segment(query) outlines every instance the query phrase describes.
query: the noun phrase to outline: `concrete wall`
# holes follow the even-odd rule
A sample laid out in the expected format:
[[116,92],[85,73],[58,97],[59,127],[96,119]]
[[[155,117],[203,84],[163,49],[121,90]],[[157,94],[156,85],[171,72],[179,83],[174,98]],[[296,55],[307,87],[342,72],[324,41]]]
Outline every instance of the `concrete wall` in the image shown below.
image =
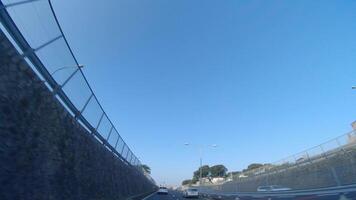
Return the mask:
[[34,199],[73,200],[83,199],[87,200],[96,199],[100,200],[113,199],[125,199],[130,196],[152,192],[155,186],[143,175],[135,169],[117,158],[78,124],[49,91],[45,85],[40,81],[24,60],[19,57],[15,49],[0,30],[0,196],[0,200],[15,199]]

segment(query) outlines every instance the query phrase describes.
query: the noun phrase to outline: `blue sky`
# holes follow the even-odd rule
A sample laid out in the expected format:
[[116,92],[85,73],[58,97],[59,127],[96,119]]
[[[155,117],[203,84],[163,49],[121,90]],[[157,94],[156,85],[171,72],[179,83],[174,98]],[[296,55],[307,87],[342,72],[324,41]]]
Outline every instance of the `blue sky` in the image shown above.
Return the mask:
[[122,136],[137,156],[152,168],[152,174],[158,183],[179,184],[184,179],[191,178],[193,172],[199,165],[199,154],[196,148],[183,146],[186,142],[198,144],[218,144],[217,149],[205,148],[202,163],[211,165],[223,163],[230,170],[240,170],[253,162],[272,162],[347,132],[351,129],[350,124],[355,118],[356,92],[350,89],[356,82],[356,22],[356,1],[301,1],[173,0],[109,0],[97,3],[81,0],[62,1],[56,0],[54,5],[62,27],[79,62],[85,64],[84,72],[106,111],[119,130]]

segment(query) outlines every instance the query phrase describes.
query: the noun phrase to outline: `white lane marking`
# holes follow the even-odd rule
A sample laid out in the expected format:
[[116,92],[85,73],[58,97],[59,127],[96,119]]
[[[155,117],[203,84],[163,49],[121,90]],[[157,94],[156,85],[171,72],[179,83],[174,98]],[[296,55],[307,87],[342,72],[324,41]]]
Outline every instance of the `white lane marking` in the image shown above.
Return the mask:
[[146,200],[152,196],[156,194],[156,192],[153,193],[141,200]]
[[343,195],[341,195],[339,199],[340,200],[351,200]]

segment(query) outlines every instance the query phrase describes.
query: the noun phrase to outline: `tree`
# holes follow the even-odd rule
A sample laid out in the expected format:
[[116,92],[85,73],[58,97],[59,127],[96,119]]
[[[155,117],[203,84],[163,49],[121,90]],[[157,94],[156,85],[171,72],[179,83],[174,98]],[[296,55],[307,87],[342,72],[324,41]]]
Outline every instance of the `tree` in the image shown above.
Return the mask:
[[188,185],[192,183],[192,180],[191,179],[187,179],[187,180],[182,181],[182,185]]
[[143,163],[142,167],[145,172],[149,174],[151,174],[151,170],[150,167],[144,164]]
[[199,180],[200,176],[200,170],[201,168],[202,178],[203,178],[208,176],[210,172],[210,169],[208,165],[204,165],[196,171],[194,172],[192,181],[195,183],[195,182]]
[[227,170],[227,168],[223,165],[217,165],[210,167],[211,178],[212,177],[225,177]]
[[248,166],[247,170],[251,170],[259,168],[263,166],[263,164],[257,163],[253,163],[249,165]]

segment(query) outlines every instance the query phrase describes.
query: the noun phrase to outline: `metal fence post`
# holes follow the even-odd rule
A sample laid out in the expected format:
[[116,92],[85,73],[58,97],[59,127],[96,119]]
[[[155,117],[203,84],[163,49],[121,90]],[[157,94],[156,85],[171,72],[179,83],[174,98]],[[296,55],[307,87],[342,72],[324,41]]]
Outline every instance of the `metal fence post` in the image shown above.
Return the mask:
[[60,85],[60,88],[63,88],[70,80],[79,70],[79,68],[75,70],[65,81],[65,83],[64,81],[62,85]]
[[310,157],[308,152],[306,150],[306,154],[309,162],[312,163],[312,161]]
[[323,145],[319,145],[320,149],[321,149],[322,153],[327,160],[328,158],[322,146]]
[[75,70],[65,81],[62,85],[57,84],[55,88],[53,88],[52,94],[55,95],[59,92],[58,91],[62,89],[70,80],[79,70],[79,68]]
[[125,158],[127,162],[128,154],[129,156],[130,149],[128,149],[128,150],[125,157]]
[[83,107],[79,112],[78,114],[77,112],[75,118],[79,118],[77,117],[79,116],[83,113],[90,101],[93,96],[93,95],[92,93],[85,103]]
[[132,153],[131,154],[131,155],[129,163],[133,162],[132,161],[133,156],[134,157]]
[[104,112],[103,112],[97,125],[95,129],[96,132],[97,130],[98,129],[105,114]]
[[29,54],[33,54],[37,51],[45,47],[59,39],[63,37],[63,35],[60,35],[48,41],[41,45],[36,48],[32,48],[28,49],[24,52],[23,53],[21,56],[23,57],[27,57]]
[[115,149],[116,150],[117,145],[120,138],[118,135],[118,138],[115,144],[114,150]]
[[126,145],[125,141],[124,144],[121,150],[120,156],[121,154],[122,156],[123,157],[124,157],[123,154],[124,149]]
[[111,123],[111,127],[112,126],[106,139],[106,141],[108,141],[111,135],[112,131],[114,128],[114,127]]

